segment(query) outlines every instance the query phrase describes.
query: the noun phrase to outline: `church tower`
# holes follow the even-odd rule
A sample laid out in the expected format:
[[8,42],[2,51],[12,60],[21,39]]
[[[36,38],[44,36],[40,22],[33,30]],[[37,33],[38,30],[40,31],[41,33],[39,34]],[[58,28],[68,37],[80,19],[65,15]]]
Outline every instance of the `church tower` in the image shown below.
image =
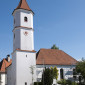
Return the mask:
[[21,0],[18,7],[14,10],[13,14],[14,18],[14,31],[13,29],[14,37],[13,46],[13,50],[19,49],[22,50],[26,50],[33,51],[34,49],[33,33],[33,12],[29,7],[26,1],[27,0]]
[[[33,35],[34,31],[33,28],[33,17],[34,13],[33,12],[28,5],[26,1],[27,0],[20,0],[20,2],[18,6],[13,12],[14,22],[13,37],[13,46],[12,61],[12,75],[13,75],[11,79],[11,81],[12,81],[10,85],[30,85],[32,84],[32,79],[31,68],[30,68],[31,66],[34,67],[36,66],[36,54],[34,50],[34,40]],[[36,72],[34,68],[34,73],[33,77],[34,79],[33,81],[36,81]]]

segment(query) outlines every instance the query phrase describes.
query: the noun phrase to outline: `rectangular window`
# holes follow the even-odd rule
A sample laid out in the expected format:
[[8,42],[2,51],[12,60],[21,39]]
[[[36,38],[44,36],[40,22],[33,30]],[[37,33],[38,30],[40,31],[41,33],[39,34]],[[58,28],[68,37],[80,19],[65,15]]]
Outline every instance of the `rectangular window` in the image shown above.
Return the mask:
[[60,78],[63,79],[64,79],[64,73],[63,69],[60,69]]
[[76,70],[77,69],[73,69],[73,78],[76,79],[76,74],[77,76]]
[[27,82],[25,82],[25,85],[27,85]]

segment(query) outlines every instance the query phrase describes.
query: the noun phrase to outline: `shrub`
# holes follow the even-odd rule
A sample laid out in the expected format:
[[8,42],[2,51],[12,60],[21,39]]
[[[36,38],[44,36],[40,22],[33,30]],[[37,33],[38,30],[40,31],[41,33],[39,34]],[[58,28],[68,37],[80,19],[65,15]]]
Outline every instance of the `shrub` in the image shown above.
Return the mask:
[[61,80],[56,83],[63,85],[66,85],[67,83],[68,82],[64,79]]
[[72,82],[72,85],[80,85],[75,82]]
[[59,81],[56,83],[61,84],[62,84],[62,81]]
[[73,82],[69,80],[67,80],[63,79],[59,81],[56,83],[63,85],[80,85],[75,82]]
[[66,82],[68,85],[72,85],[72,81],[68,80],[66,80]]
[[42,82],[34,82],[34,85],[42,85]]

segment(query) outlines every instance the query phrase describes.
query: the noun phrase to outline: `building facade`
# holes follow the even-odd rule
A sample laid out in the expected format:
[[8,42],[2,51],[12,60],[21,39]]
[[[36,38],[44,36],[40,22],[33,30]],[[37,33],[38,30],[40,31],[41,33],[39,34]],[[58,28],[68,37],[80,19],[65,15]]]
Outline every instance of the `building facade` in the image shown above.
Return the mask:
[[[37,57],[36,61],[37,69],[37,81],[41,82],[40,81],[42,80],[42,76],[43,70],[45,67],[48,68],[53,67],[57,67],[58,71],[58,75],[59,73],[58,78],[57,80],[59,80],[64,79],[73,81],[74,80],[73,77],[74,77],[73,72],[76,66],[77,60],[76,60],[69,55],[64,52],[64,51],[57,49],[41,49],[37,52],[37,56],[35,57]],[[54,80],[54,82],[52,83],[56,84],[58,83]]]
[[9,57],[8,55],[6,59],[5,57],[2,61],[1,59],[0,66],[0,85],[7,85],[7,78],[6,69],[4,68],[7,68],[10,64],[11,66],[12,60],[10,59],[10,55]]
[[34,39],[33,32],[34,34],[33,25],[33,17],[34,13],[33,12],[29,7],[26,1],[27,0],[20,0],[20,2],[18,6],[13,12],[14,22],[13,37],[13,48],[12,59],[12,63],[7,69],[7,85],[31,85],[32,83],[32,82],[36,81],[36,69],[34,69],[34,73],[32,76],[31,71],[31,67],[36,67],[36,54],[34,50]]

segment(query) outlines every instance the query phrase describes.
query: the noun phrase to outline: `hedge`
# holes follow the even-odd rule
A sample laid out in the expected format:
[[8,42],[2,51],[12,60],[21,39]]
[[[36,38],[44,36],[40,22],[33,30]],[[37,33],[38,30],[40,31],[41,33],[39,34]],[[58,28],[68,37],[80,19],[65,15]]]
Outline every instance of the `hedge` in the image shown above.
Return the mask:
[[34,85],[42,85],[42,82],[34,82]]

